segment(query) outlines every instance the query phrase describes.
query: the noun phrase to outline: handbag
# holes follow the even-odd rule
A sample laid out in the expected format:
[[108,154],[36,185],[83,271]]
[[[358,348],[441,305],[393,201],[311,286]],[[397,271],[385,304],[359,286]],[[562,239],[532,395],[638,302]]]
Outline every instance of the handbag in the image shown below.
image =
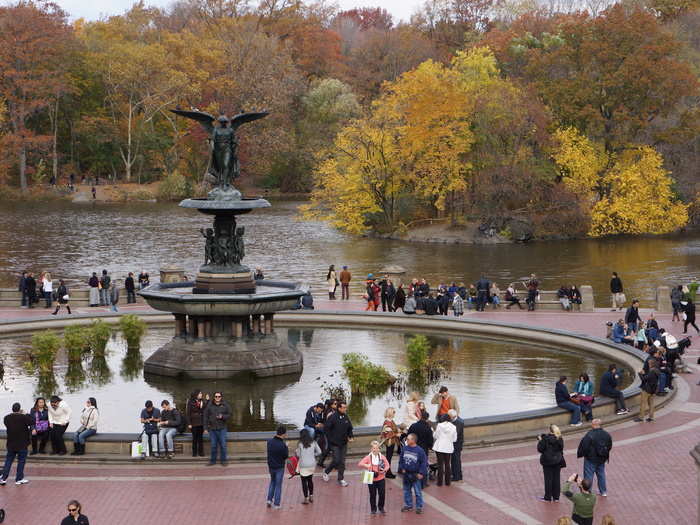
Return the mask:
[[367,470],[363,472],[362,481],[362,483],[365,484],[369,485],[374,483],[374,472]]
[[40,420],[38,416],[38,414],[36,414],[35,425],[35,429],[38,433],[47,431],[49,427],[49,423],[48,420]]
[[621,303],[625,303],[626,301],[626,296],[623,292],[619,293],[619,300]]
[[135,441],[131,443],[131,457],[139,457],[142,455],[143,451],[143,446],[141,442],[139,441]]

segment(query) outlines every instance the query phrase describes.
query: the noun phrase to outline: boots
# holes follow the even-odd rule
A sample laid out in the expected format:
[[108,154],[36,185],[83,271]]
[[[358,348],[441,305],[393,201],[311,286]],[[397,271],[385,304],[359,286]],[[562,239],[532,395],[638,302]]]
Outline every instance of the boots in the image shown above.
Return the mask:
[[74,449],[72,453],[71,454],[72,456],[76,456],[80,455],[80,444],[74,442]]
[[55,310],[52,313],[52,315],[57,315],[57,314],[59,310],[59,306],[57,306]]
[[81,456],[85,454],[86,446],[85,444],[79,444],[79,455],[81,455]]
[[69,315],[72,313],[70,307],[71,306],[66,305],[67,310]]

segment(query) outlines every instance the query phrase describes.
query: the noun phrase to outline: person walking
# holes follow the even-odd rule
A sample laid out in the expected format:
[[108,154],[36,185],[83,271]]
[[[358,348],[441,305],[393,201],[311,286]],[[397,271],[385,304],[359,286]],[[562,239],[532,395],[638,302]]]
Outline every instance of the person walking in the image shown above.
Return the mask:
[[28,452],[32,425],[32,421],[31,417],[23,412],[19,403],[12,404],[12,412],[4,417],[4,424],[6,428],[6,456],[2,476],[0,480],[0,485],[5,485],[9,476],[13,462],[17,457],[17,465],[15,481],[16,485],[21,485],[30,482],[24,476],[24,468]]
[[267,460],[270,477],[267,496],[267,507],[272,507],[275,509],[281,509],[282,486],[286,461],[288,457],[288,447],[285,441],[286,435],[286,427],[279,425],[274,436],[267,441]]
[[341,300],[349,300],[349,285],[351,281],[352,277],[351,273],[348,269],[348,266],[343,266],[342,270],[340,273],[339,278],[341,286]]
[[622,310],[626,299],[624,292],[623,285],[621,280],[616,272],[612,272],[612,276],[610,282],[610,289],[612,300],[612,307],[611,311]]
[[638,417],[633,420],[637,422],[644,422],[647,414],[646,422],[654,422],[654,395],[658,392],[660,372],[658,366],[658,361],[655,359],[650,359],[648,373],[643,369],[638,372],[641,381],[640,404],[640,412]]
[[52,304],[53,294],[53,282],[51,278],[51,273],[47,272],[43,275],[42,282],[43,294],[45,301],[45,308],[51,308]]
[[127,295],[127,304],[131,304],[136,303],[135,284],[133,273],[129,272],[127,277],[125,280],[124,285]]
[[544,481],[544,497],[540,498],[541,501],[553,501],[558,502],[560,497],[560,475],[561,469],[566,467],[566,463],[563,455],[564,445],[560,429],[555,425],[550,425],[548,434],[542,434],[537,437],[537,450],[540,454],[540,463],[543,469]]
[[597,476],[598,484],[600,495],[606,497],[607,493],[605,470],[605,465],[609,460],[609,455],[613,445],[612,438],[609,433],[601,428],[601,420],[596,418],[591,423],[592,429],[582,439],[578,447],[577,454],[578,458],[584,457],[584,478],[590,482],[591,488],[594,474]]
[[326,279],[328,286],[329,300],[336,300],[335,293],[337,288],[338,282],[334,265],[330,265],[328,271]]
[[309,430],[305,428],[300,431],[300,438],[296,449],[295,454],[298,459],[297,471],[300,476],[304,500],[302,504],[313,503],[313,495],[314,491],[313,480],[313,475],[316,464],[316,458],[320,456],[322,452],[317,442],[313,439]]
[[163,452],[162,457],[166,457],[171,460],[174,456],[174,444],[173,439],[182,423],[182,416],[179,410],[170,404],[168,400],[163,400],[161,404],[161,417],[158,423],[159,431],[158,435],[159,445],[159,449]]
[[609,365],[608,370],[602,376],[600,382],[600,393],[615,400],[617,410],[615,414],[620,415],[625,414],[629,412],[625,405],[624,396],[623,392],[618,389],[618,383],[619,377],[615,363]]
[[380,453],[380,445],[378,441],[371,441],[371,449],[368,455],[358,462],[358,466],[372,473],[372,482],[366,484],[368,485],[371,514],[375,515],[378,513],[385,514],[385,475],[389,468],[389,462],[385,456]]
[[454,451],[454,443],[457,439],[457,432],[455,427],[450,421],[448,414],[439,415],[437,426],[433,433],[434,441],[432,449],[436,452],[438,465],[437,480],[437,485],[442,487],[443,483],[448,487],[451,483],[452,479],[451,464],[451,457]]
[[696,330],[698,334],[700,334],[700,330],[696,324],[696,308],[695,304],[692,299],[690,299],[681,303],[683,307],[684,331],[682,332],[686,335],[688,326],[689,325],[693,326]]
[[32,450],[30,455],[34,455],[38,453],[44,454],[47,442],[49,438],[49,418],[48,411],[44,397],[38,397],[35,402],[29,414],[32,420],[31,437]]
[[422,480],[428,476],[428,465],[427,456],[422,448],[417,445],[417,436],[411,432],[406,439],[406,444],[402,449],[400,455],[398,472],[403,475],[403,486],[404,504],[400,511],[404,512],[408,512],[412,511],[414,507],[413,496],[415,493],[415,506],[417,514],[421,514],[423,510],[422,485]]
[[[597,497],[591,493],[591,482],[587,479],[581,480],[577,474],[572,474],[567,480],[564,485],[564,495],[573,502],[572,521],[579,525],[593,525],[594,510]],[[574,493],[571,489],[572,483],[576,483],[579,488],[579,493]]]
[[115,281],[111,281],[109,288],[109,301],[110,307],[113,312],[118,312],[118,308],[117,306],[119,299],[119,290]]
[[99,281],[100,291],[100,306],[110,306],[110,300],[109,291],[111,282],[111,278],[108,274],[107,270],[103,268],[102,275]]
[[332,414],[326,422],[325,427],[326,436],[329,443],[332,456],[332,460],[328,467],[324,470],[322,478],[325,482],[329,482],[329,475],[332,470],[336,468],[338,475],[337,480],[340,485],[345,487],[349,484],[344,480],[345,460],[348,442],[353,441],[353,426],[347,414],[347,403],[343,402],[338,402],[337,411]]
[[59,313],[61,306],[66,306],[69,316],[72,313],[70,307],[69,302],[70,296],[69,298],[68,290],[63,280],[59,280],[59,285],[56,292],[57,302],[56,308],[52,314],[52,315],[56,315]]
[[385,412],[385,418],[382,426],[381,441],[386,448],[387,467],[385,477],[391,479],[396,477],[391,470],[391,462],[396,448],[400,446],[400,433],[395,421],[396,409],[392,407],[388,407]]
[[204,411],[209,401],[209,395],[205,398],[201,390],[197,389],[192,392],[186,406],[186,419],[192,434],[192,457],[204,457],[203,440],[203,435],[204,431],[203,420]]
[[210,460],[208,465],[212,466],[216,464],[217,458],[217,451],[220,451],[221,462],[222,466],[227,466],[227,422],[231,415],[231,409],[227,402],[224,401],[222,392],[215,392],[213,398],[213,402],[209,403],[204,410],[204,430],[209,434],[211,445],[211,449]]
[[330,455],[331,451],[327,436],[325,433],[325,424],[329,419],[331,415],[337,411],[338,401],[335,399],[329,399],[325,401],[323,413],[324,433],[323,431],[324,440],[320,445],[322,449],[322,454],[317,464],[320,468],[325,469],[325,460]]
[[463,481],[461,455],[464,443],[464,420],[458,416],[457,410],[450,409],[448,413],[451,423],[455,426],[456,434],[456,439],[453,445],[453,452],[451,458],[451,463],[452,481]]
[[18,284],[18,290],[21,295],[21,308],[27,308],[27,291],[26,286],[27,276],[27,272],[23,271],[20,277]]
[[82,513],[82,507],[80,503],[76,500],[71,500],[68,504],[67,509],[69,513],[61,522],[61,525],[89,525],[89,520],[87,516]]
[[85,444],[87,439],[97,433],[97,425],[99,418],[99,414],[97,407],[96,399],[94,397],[90,397],[86,402],[86,406],[82,410],[80,418],[80,425],[74,434],[74,450],[70,455],[85,455]]
[[70,421],[72,411],[68,404],[57,395],[53,395],[50,399],[50,403],[48,408],[49,416],[50,438],[52,446],[52,454],[65,455],[67,452],[63,437]]
[[93,273],[88,282],[89,286],[89,307],[97,307],[100,302],[100,297],[99,280],[95,271]]

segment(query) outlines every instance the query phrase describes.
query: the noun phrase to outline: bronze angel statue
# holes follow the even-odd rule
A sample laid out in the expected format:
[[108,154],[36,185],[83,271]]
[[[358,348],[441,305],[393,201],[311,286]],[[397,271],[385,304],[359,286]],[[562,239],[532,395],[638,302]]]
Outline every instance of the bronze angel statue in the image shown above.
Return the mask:
[[[211,160],[209,164],[209,172],[217,179],[217,186],[227,189],[240,174],[237,152],[238,143],[235,130],[243,124],[263,118],[269,114],[268,112],[242,112],[229,119],[225,114],[216,118],[211,114],[194,109],[188,110],[173,109],[171,112],[189,119],[197,120],[210,136],[211,150]],[[217,127],[214,122],[220,123]]]

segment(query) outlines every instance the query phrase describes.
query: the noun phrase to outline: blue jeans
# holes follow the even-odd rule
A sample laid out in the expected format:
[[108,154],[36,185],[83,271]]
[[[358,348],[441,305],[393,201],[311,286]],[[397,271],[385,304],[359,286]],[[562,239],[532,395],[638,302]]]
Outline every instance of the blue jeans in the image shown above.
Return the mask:
[[588,479],[591,484],[592,489],[593,475],[596,474],[598,481],[598,486],[600,493],[606,493],[607,491],[606,485],[605,468],[605,463],[597,464],[592,462],[587,459],[584,459],[584,479]]
[[163,451],[168,451],[172,454],[174,451],[173,437],[177,434],[177,428],[170,428],[163,428],[159,429],[158,439],[159,441],[159,449]]
[[416,479],[415,481],[408,481],[404,474],[403,483],[404,503],[406,507],[413,508],[413,500],[411,491],[415,492],[415,507],[419,509],[423,509],[423,502],[422,493],[421,480]]
[[581,411],[580,406],[570,401],[566,401],[558,404],[558,406],[572,413],[571,418],[570,424],[576,424],[580,422],[581,416]]
[[462,451],[462,447],[460,445],[459,448],[456,445],[451,457],[451,475],[452,481],[457,481],[463,479],[462,468],[461,455]]
[[209,429],[209,435],[211,443],[211,448],[210,463],[216,463],[217,459],[217,448],[220,449],[220,457],[222,463],[227,461],[226,441],[227,435],[227,429],[222,429],[217,430]]
[[637,329],[637,322],[630,322],[632,323],[628,323],[628,326],[627,335],[631,335],[632,331],[636,333]]
[[87,439],[92,436],[96,434],[96,429],[86,429],[85,431],[79,432],[74,433],[74,442],[79,444],[84,445]]
[[18,460],[16,474],[16,481],[24,480],[24,468],[28,451],[27,449],[19,451],[6,451],[6,458],[2,475],[2,479],[6,481],[9,476],[11,467],[16,456]]
[[273,502],[275,506],[280,506],[282,493],[282,486],[285,468],[277,468],[275,469],[269,468],[270,477],[270,481],[268,489],[267,502]]
[[114,303],[110,305],[110,307],[111,311],[116,312],[118,312],[118,308],[116,303]]
[[659,374],[658,388],[658,392],[664,392],[664,389],[668,386],[667,383],[667,375],[662,373],[663,374]]
[[313,427],[305,425],[306,426],[302,427],[308,431],[311,438],[312,439],[316,438],[315,437],[315,430],[317,430]]
[[109,295],[109,290],[104,288],[100,288],[99,291],[100,301],[100,305],[106,306],[110,304]]

